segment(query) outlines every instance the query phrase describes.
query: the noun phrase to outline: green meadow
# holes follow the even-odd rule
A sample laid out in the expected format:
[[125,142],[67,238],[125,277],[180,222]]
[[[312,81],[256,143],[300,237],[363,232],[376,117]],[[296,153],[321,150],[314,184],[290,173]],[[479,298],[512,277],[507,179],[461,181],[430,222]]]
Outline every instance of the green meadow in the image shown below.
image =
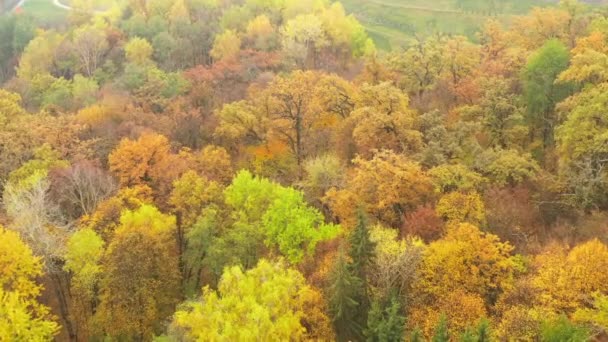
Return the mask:
[[365,26],[375,41],[377,46],[385,50],[395,49],[403,45],[415,35],[436,32],[452,34],[463,34],[473,39],[480,26],[487,20],[491,18],[496,18],[502,21],[507,21],[514,15],[525,13],[535,6],[543,6],[552,5],[552,2],[540,0],[423,0],[341,0],[347,11],[353,13]]

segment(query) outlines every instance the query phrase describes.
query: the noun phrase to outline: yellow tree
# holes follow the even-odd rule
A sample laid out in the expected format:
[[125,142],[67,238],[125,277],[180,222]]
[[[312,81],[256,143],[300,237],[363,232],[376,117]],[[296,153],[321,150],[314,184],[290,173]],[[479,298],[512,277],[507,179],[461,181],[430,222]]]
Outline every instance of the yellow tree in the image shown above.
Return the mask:
[[533,280],[533,285],[541,291],[538,298],[539,304],[557,312],[573,313],[579,308],[583,308],[588,301],[592,299],[593,293],[598,292],[604,294],[608,293],[608,275],[604,271],[608,265],[608,246],[596,239],[577,246],[567,253],[563,248],[551,248],[536,258],[538,270]]
[[72,235],[68,241],[65,256],[65,261],[64,270],[70,273],[71,277],[70,288],[71,297],[70,318],[75,324],[79,338],[87,339],[91,338],[93,326],[92,325],[92,319],[97,306],[97,290],[102,271],[100,263],[104,250],[104,240],[91,229],[81,229]]
[[144,134],[135,141],[127,139],[123,139],[113,152],[109,156],[109,166],[111,171],[115,173],[119,180],[121,186],[132,186],[146,184],[151,182],[157,166],[162,164],[168,157],[170,150],[169,141],[164,136],[156,134]]
[[409,324],[413,327],[418,326],[428,329],[434,325],[442,313],[447,314],[451,324],[459,329],[463,327],[474,325],[478,319],[484,316],[487,309],[491,309],[501,293],[512,287],[514,274],[517,264],[510,254],[513,248],[510,244],[501,242],[497,236],[482,232],[475,226],[464,223],[449,227],[444,238],[432,243],[426,248],[419,272],[419,279],[414,284],[411,296],[413,303],[413,315]]
[[421,280],[416,284],[416,291],[424,296],[441,297],[452,290],[460,289],[473,294],[477,294],[484,299],[485,304],[491,305],[495,302],[499,294],[512,285],[516,264],[510,254],[513,248],[508,242],[501,242],[498,237],[492,234],[482,232],[476,227],[470,224],[463,223],[449,228],[444,238],[430,244],[426,250],[425,255],[420,271]]
[[124,48],[126,56],[128,62],[133,63],[139,65],[145,65],[151,63],[151,59],[153,52],[153,48],[151,44],[144,38],[135,37],[131,38]]
[[330,189],[324,199],[331,209],[340,219],[348,221],[354,217],[354,213],[358,205],[363,205],[366,210],[375,217],[391,227],[400,227],[404,214],[431,199],[434,193],[432,181],[422,170],[419,164],[410,160],[404,156],[388,150],[384,150],[376,153],[371,160],[365,160],[357,157],[354,161],[355,167],[344,189]]
[[169,203],[177,219],[177,242],[179,255],[182,256],[187,247],[187,241],[186,237],[190,231],[192,227],[197,221],[205,208],[210,205],[216,203],[220,203],[223,201],[222,188],[217,182],[209,181],[206,177],[197,175],[195,171],[189,171],[173,182],[173,189],[169,198]]
[[402,91],[386,82],[376,85],[363,85],[358,91],[354,99],[355,107],[350,120],[354,121],[353,138],[362,153],[369,155],[373,149],[390,149],[400,152],[417,152],[422,146],[422,133],[416,130],[417,122],[417,114],[409,107],[409,99]]
[[137,186],[130,188],[123,188],[114,196],[100,203],[97,207],[95,212],[89,215],[86,215],[81,218],[81,226],[87,228],[94,230],[98,234],[106,241],[108,241],[120,223],[121,214],[123,210],[135,210],[145,204],[150,204],[153,202],[152,191],[148,186]]
[[144,133],[137,140],[123,139],[108,158],[110,170],[117,176],[122,187],[129,187],[146,185],[153,189],[158,203],[164,205],[167,197],[170,193],[173,180],[176,179],[188,169],[194,161],[190,152],[181,150],[178,154],[171,153],[169,140],[165,136],[152,133]]
[[19,78],[29,81],[33,81],[36,76],[48,75],[52,70],[56,52],[63,40],[63,36],[54,31],[40,31],[37,36],[28,43],[19,61],[19,65],[17,69],[17,74]]
[[227,59],[231,59],[235,58],[238,54],[242,43],[240,38],[236,32],[232,30],[227,30],[217,36],[216,37],[212,49],[210,53],[213,58],[217,61]]
[[452,192],[441,197],[436,207],[437,214],[445,220],[448,224],[463,223],[470,223],[476,225],[484,225],[486,221],[485,214],[485,206],[479,194],[475,192],[468,193],[456,192]]
[[255,268],[245,272],[238,266],[226,268],[216,291],[207,287],[203,288],[203,295],[201,300],[186,303],[175,313],[173,325],[185,331],[185,338],[193,340],[237,340],[241,341],[258,340],[302,340],[331,339],[333,335],[330,320],[324,311],[325,304],[318,291],[306,284],[304,277],[297,271],[286,267],[282,261],[272,263],[262,259]]
[[269,51],[276,47],[278,43],[278,35],[269,18],[265,15],[260,15],[249,22],[247,26],[246,39],[252,46],[259,50],[265,51]]
[[25,114],[25,112],[21,106],[21,96],[15,93],[10,92],[0,88],[0,126],[4,125],[7,122],[19,115]]
[[37,298],[43,288],[35,282],[36,278],[42,276],[42,265],[40,259],[34,256],[31,249],[21,240],[16,232],[6,230],[0,225],[0,340],[7,341],[50,341],[60,328],[53,320],[48,308],[37,302]]
[[100,302],[96,317],[100,332],[115,338],[120,337],[138,340],[149,340],[155,335],[161,333],[161,322],[170,316],[179,298],[179,269],[175,238],[175,218],[161,213],[154,206],[144,205],[135,211],[125,211],[120,218],[121,223],[117,230],[102,259],[103,275],[100,284]]
[[218,136],[243,141],[247,144],[269,151],[271,154],[276,151],[273,146],[284,146],[288,153],[296,162],[299,167],[308,155],[314,154],[329,145],[332,131],[343,118],[349,115],[352,107],[350,86],[347,82],[334,75],[326,75],[310,71],[296,71],[292,73],[276,77],[264,90],[252,89],[247,100],[227,105],[220,111],[220,124],[216,132]]

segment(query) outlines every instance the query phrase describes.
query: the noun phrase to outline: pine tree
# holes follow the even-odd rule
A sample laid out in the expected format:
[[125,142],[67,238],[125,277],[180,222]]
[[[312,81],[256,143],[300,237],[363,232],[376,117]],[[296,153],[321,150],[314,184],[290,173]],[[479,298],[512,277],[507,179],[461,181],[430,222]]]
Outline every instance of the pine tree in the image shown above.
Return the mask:
[[489,321],[483,318],[479,323],[475,329],[471,327],[467,328],[461,336],[460,341],[463,342],[490,342],[490,334]]
[[444,315],[442,315],[438,324],[435,330],[434,336],[432,338],[432,342],[448,342],[450,341],[447,323],[447,317]]
[[357,223],[350,236],[349,242],[350,246],[349,255],[352,261],[350,266],[356,276],[360,279],[362,284],[355,300],[360,304],[357,311],[356,319],[360,326],[367,326],[368,314],[370,307],[370,302],[368,292],[368,281],[367,276],[369,267],[373,264],[375,245],[371,240],[366,218],[363,211],[360,208],[357,213]]
[[399,341],[403,340],[403,331],[405,320],[401,313],[401,306],[397,296],[393,294],[389,300],[377,300],[373,302],[368,318],[368,324],[365,334],[368,342],[380,342]]
[[357,299],[363,291],[361,279],[356,276],[347,261],[342,248],[336,262],[329,291],[330,293],[329,309],[335,329],[338,341],[358,340],[360,338],[362,329],[360,324],[355,318],[358,312],[360,304]]
[[353,231],[350,236],[350,250],[349,255],[352,260],[352,265],[358,276],[364,281],[366,281],[367,270],[372,264],[374,257],[375,243],[371,241],[366,217],[363,211],[360,208],[357,213],[357,223]]

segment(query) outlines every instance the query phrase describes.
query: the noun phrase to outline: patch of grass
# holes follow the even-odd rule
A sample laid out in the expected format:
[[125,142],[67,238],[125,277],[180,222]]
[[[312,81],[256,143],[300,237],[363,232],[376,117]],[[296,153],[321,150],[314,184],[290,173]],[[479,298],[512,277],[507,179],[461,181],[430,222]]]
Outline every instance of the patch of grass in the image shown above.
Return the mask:
[[21,12],[27,15],[31,15],[40,25],[45,27],[60,26],[67,23],[68,19],[68,11],[57,7],[54,5],[52,0],[27,0],[21,8]]
[[396,49],[402,46],[417,34],[436,32],[451,34],[461,34],[475,40],[475,34],[484,22],[491,18],[497,18],[502,21],[508,21],[513,15],[525,13],[535,6],[545,6],[551,3],[545,0],[505,0],[498,2],[498,8],[488,5],[495,2],[487,0],[365,0],[341,0],[347,11],[354,14],[368,30],[378,47],[384,50]]

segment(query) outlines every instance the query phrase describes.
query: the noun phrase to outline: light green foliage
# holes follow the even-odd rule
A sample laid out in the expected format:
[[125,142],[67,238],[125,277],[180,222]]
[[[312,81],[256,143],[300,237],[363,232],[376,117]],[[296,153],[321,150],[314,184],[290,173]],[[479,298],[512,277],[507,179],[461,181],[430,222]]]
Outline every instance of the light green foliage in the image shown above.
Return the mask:
[[228,186],[224,192],[225,200],[226,204],[234,210],[235,219],[238,221],[253,222],[251,223],[259,222],[268,208],[276,198],[275,192],[277,188],[275,184],[266,179],[253,176],[250,172],[244,170],[237,173],[230,186]]
[[367,35],[365,30],[352,14],[347,16],[345,12],[344,8],[340,2],[335,2],[320,15],[327,33],[327,35],[334,45],[341,46],[345,46],[350,49],[353,56],[371,55],[375,50],[373,42]]
[[277,246],[279,251],[292,263],[299,263],[303,259],[305,255],[310,255],[314,253],[316,244],[321,241],[327,240],[335,237],[340,232],[340,227],[332,224],[325,224],[323,216],[318,210],[310,207],[306,204],[302,192],[289,188],[279,187],[276,192],[276,198],[265,213],[263,219],[263,227],[266,235],[265,244],[270,247]]
[[224,191],[226,203],[233,209],[232,217],[235,221],[233,229],[236,235],[236,230],[248,231],[263,239],[268,247],[275,247],[293,263],[299,263],[305,255],[313,253],[317,242],[335,237],[339,231],[339,226],[325,224],[321,213],[317,210],[308,206],[305,201],[302,193],[292,188],[286,188],[262,178],[253,177],[248,171],[241,171],[237,175],[230,186]]
[[483,155],[479,156],[478,162],[480,165],[479,169],[494,183],[501,185],[509,185],[513,186],[529,180],[533,180],[541,169],[538,164],[528,153],[522,153],[516,150],[486,150]]
[[32,80],[36,75],[51,73],[55,57],[56,52],[64,37],[53,31],[40,31],[38,36],[29,42],[24,51],[20,59],[19,66],[17,70],[17,75],[24,80]]
[[605,143],[608,139],[608,124],[606,120],[608,111],[608,84],[604,83],[595,87],[590,87],[577,94],[571,100],[564,102],[564,108],[567,112],[566,121],[557,129],[556,138],[558,145],[558,149],[565,163],[582,161],[586,158],[590,158],[594,160],[600,159],[608,150]]
[[138,229],[144,227],[148,230],[154,233],[163,234],[171,233],[175,229],[176,221],[174,216],[162,214],[157,208],[151,205],[144,204],[138,209],[134,211],[126,211],[122,213],[120,220],[120,225],[116,232],[122,231],[126,232],[132,229]]
[[569,321],[566,316],[562,316],[555,320],[546,321],[542,324],[541,331],[541,337],[542,341],[559,342],[589,341],[591,337],[591,332],[585,327],[576,325]]
[[144,65],[150,63],[150,59],[153,53],[153,47],[147,40],[143,38],[135,37],[136,38],[131,38],[124,48],[126,56],[128,62],[138,65]]
[[231,6],[225,11],[224,11],[219,23],[220,28],[226,31],[230,30],[234,32],[239,31],[243,31],[246,26],[247,22],[251,19],[253,14],[250,9],[246,6]]
[[10,184],[16,185],[23,182],[27,183],[27,179],[35,175],[45,178],[49,171],[54,168],[64,168],[69,166],[68,162],[62,159],[59,153],[52,148],[49,144],[45,144],[34,150],[34,158],[26,162],[19,168],[10,173],[8,180]]
[[93,292],[93,287],[99,279],[101,272],[100,262],[104,249],[104,242],[100,236],[91,229],[82,229],[73,234],[68,241],[67,246],[64,269],[73,273],[72,283],[79,289],[89,292]]
[[71,104],[73,90],[73,86],[72,82],[62,77],[60,78],[56,78],[43,93],[42,96],[41,106],[44,108],[54,107],[58,107],[64,109],[70,108]]
[[72,100],[75,107],[79,108],[83,108],[88,106],[94,104],[97,98],[97,93],[99,90],[99,86],[97,82],[92,78],[88,78],[78,74],[74,76],[72,83]]
[[573,317],[574,321],[594,326],[597,329],[604,332],[608,331],[608,296],[597,292],[594,296],[593,308],[581,308],[576,311]]

